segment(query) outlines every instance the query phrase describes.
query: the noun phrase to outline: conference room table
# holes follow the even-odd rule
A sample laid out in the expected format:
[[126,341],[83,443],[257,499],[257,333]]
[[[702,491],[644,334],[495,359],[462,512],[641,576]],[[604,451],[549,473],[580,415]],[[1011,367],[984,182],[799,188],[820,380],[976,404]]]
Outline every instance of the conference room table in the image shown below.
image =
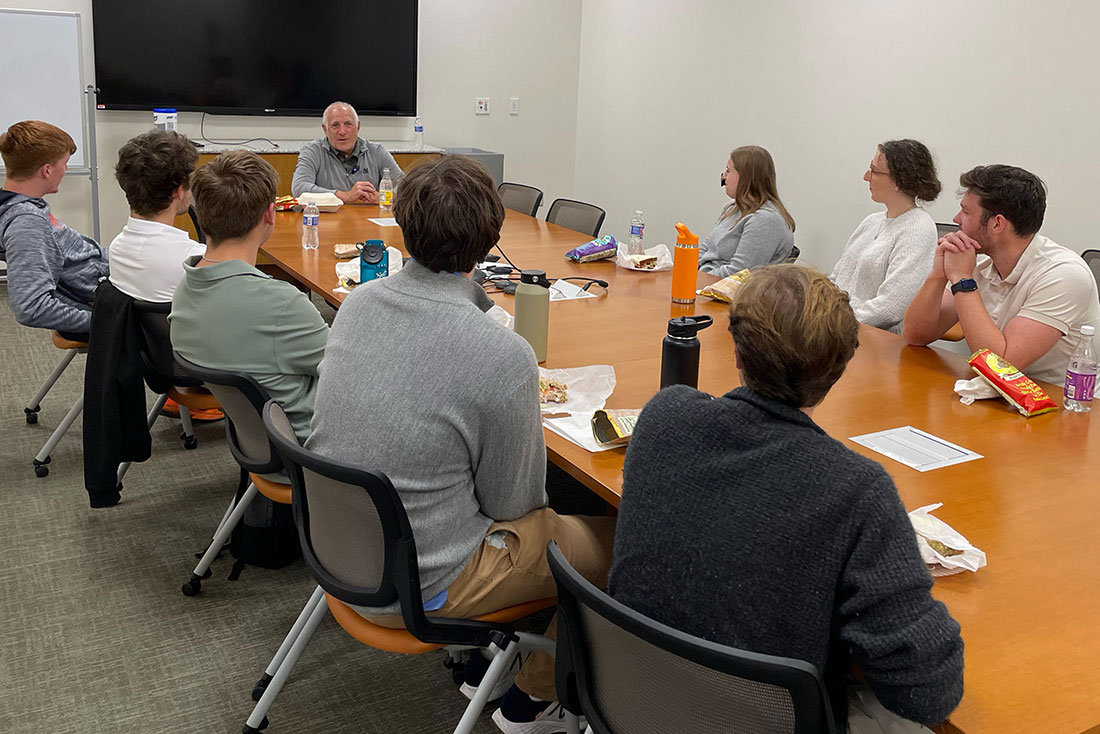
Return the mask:
[[[934,594],[960,623],[965,644],[965,692],[960,706],[937,731],[970,734],[1077,734],[1100,731],[1100,427],[1090,427],[1099,418],[1062,411],[1026,418],[998,398],[963,405],[952,391],[955,379],[973,377],[963,356],[934,348],[906,346],[901,336],[862,326],[859,347],[846,372],[812,417],[824,430],[850,448],[881,463],[893,478],[907,510],[943,502],[936,514],[988,555],[986,568],[935,579]],[[563,252],[590,239],[584,235],[508,210],[499,245],[517,267],[543,269],[551,280],[575,275],[606,280],[609,288],[590,287],[599,297],[551,303],[547,368],[613,365],[617,381],[607,408],[640,408],[658,391],[661,345],[670,316],[711,314],[715,324],[702,332],[699,388],[718,396],[739,385],[725,304],[700,297],[692,307],[671,304],[671,272],[638,272],[618,267],[611,261],[575,265]],[[346,294],[338,293],[333,244],[378,238],[404,251],[400,230],[371,223],[379,208],[348,206],[320,217],[320,250],[306,251],[300,247],[300,214],[277,213],[274,233],[262,250],[288,276],[338,308]],[[923,473],[851,442],[850,437],[909,425],[981,454],[983,458]],[[614,506],[620,501],[625,448],[592,453],[547,429],[545,434],[549,459]],[[649,226],[646,244],[674,243],[675,231]],[[492,299],[511,312],[513,297],[498,293]],[[1060,404],[1061,387],[1045,386]],[[700,286],[716,279],[700,273]]]

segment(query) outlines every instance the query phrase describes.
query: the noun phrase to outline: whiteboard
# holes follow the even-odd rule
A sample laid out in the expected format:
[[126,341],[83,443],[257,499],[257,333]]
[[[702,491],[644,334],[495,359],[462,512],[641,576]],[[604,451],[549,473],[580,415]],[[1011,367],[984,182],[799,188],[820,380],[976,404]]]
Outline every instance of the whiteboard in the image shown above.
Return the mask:
[[86,152],[85,105],[82,44],[79,13],[4,9],[0,8],[0,92],[0,133],[16,122],[35,118],[56,125],[70,134],[78,147],[69,162],[70,171],[80,173],[89,172],[89,157]]

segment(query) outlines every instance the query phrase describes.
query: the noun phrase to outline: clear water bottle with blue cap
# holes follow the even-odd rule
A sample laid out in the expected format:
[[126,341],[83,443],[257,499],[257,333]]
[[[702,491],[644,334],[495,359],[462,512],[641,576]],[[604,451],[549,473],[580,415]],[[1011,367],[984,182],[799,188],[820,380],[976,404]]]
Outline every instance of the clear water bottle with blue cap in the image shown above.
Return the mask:
[[317,206],[314,202],[310,201],[303,207],[302,247],[307,250],[314,250],[319,248],[319,210]]

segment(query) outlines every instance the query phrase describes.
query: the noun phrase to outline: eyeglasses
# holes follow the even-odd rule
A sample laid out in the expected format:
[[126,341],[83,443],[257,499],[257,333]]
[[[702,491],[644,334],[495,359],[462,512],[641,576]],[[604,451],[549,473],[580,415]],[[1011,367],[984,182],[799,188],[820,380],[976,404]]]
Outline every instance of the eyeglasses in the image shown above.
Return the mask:
[[873,165],[870,165],[867,170],[873,175],[890,175],[888,171],[878,170],[873,167]]

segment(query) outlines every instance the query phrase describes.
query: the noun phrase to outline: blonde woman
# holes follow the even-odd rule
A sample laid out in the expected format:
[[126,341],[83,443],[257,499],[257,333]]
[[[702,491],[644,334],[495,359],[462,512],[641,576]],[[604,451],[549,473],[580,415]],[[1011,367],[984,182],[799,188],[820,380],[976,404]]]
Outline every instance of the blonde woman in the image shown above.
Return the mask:
[[714,228],[700,244],[699,270],[724,278],[743,269],[782,262],[790,256],[794,247],[795,222],[778,197],[774,162],[769,152],[760,146],[743,146],[732,151],[721,179],[726,192],[732,201],[726,206]]

